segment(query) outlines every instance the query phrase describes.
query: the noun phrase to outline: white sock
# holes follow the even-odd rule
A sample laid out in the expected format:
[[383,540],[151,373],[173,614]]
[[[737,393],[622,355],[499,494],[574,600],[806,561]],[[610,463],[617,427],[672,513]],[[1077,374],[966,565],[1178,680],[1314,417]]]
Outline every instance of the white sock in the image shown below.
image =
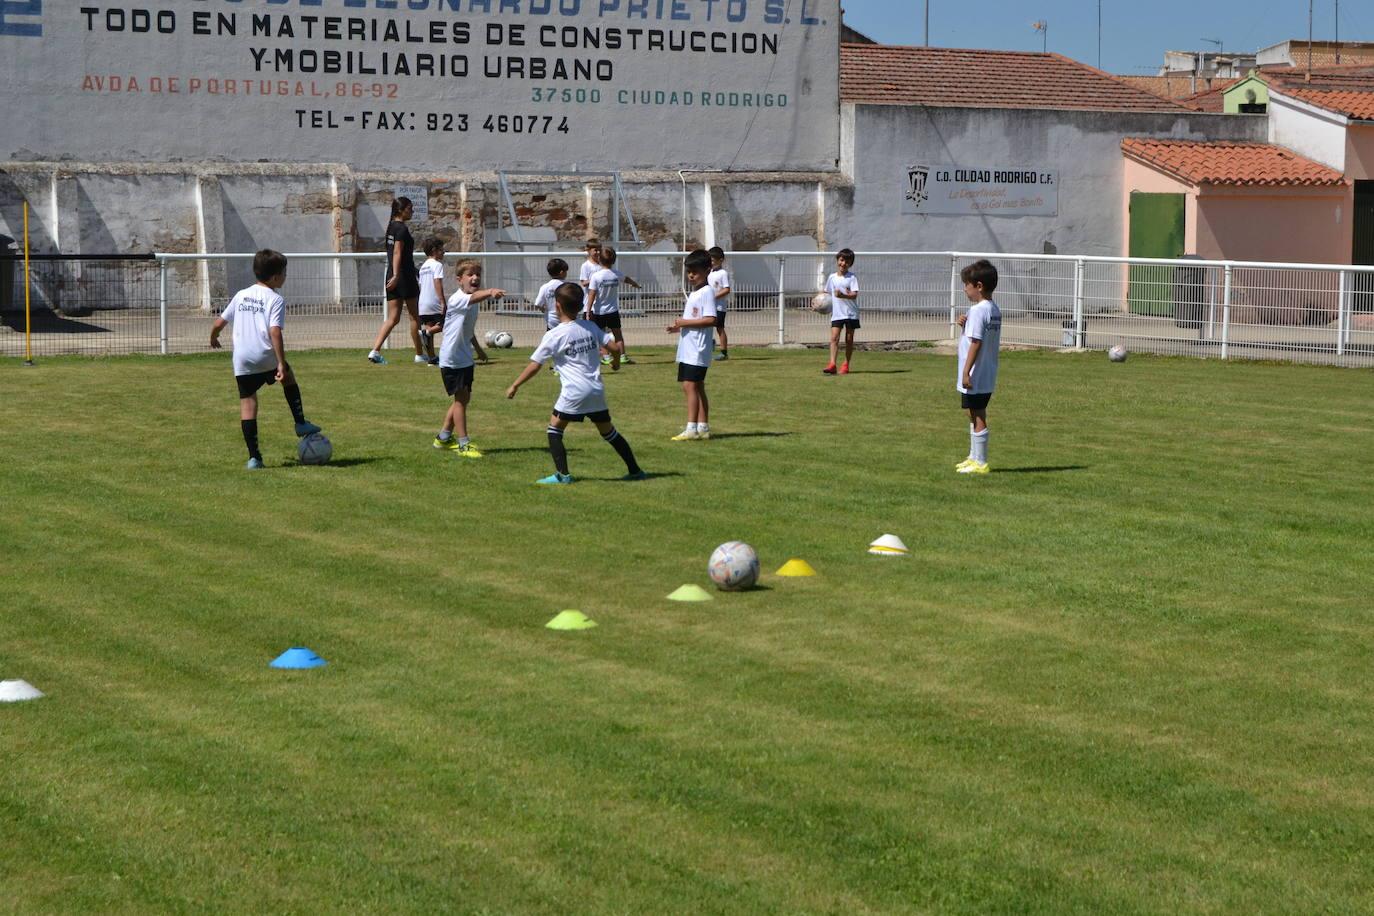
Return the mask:
[[695,422],[687,422],[684,432],[689,433],[694,433],[698,431],[698,424]]
[[380,356],[380,351],[373,349],[368,354],[369,358],[374,357]]
[[699,422],[697,425],[697,430],[699,434],[709,432],[709,424],[704,422]]
[[973,459],[981,464],[987,464],[987,453],[989,430],[985,427],[982,432],[971,434],[971,451]]

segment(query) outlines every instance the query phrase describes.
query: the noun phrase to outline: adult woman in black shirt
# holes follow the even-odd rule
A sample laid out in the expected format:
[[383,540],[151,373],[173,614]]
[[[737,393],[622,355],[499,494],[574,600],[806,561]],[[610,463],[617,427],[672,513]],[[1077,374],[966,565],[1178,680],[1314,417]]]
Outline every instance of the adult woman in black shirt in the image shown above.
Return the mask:
[[387,266],[386,271],[386,291],[387,313],[368,357],[371,362],[383,364],[387,362],[380,352],[390,334],[399,322],[402,305],[410,317],[410,332],[415,351],[415,363],[427,363],[419,333],[418,301],[419,295],[419,278],[413,255],[414,240],[406,224],[413,215],[413,205],[408,197],[397,197],[392,204],[390,220],[386,235]]

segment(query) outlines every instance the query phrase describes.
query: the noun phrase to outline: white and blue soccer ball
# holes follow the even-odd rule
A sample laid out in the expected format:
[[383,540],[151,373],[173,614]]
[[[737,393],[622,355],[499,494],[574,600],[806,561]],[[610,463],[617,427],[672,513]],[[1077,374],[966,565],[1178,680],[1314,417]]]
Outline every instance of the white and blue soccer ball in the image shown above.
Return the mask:
[[1123,345],[1118,344],[1111,347],[1108,352],[1109,360],[1113,362],[1122,362],[1126,361],[1128,353],[1127,348]]
[[759,572],[759,561],[756,551],[746,543],[738,541],[731,541],[720,545],[712,553],[708,566],[709,575],[718,588],[725,590],[741,590],[753,587],[757,581]]
[[811,308],[815,311],[822,314],[828,314],[832,313],[833,303],[832,297],[827,292],[818,292],[812,300]]
[[494,339],[498,332],[497,330],[493,329],[484,333],[484,342],[489,346],[494,346]]
[[514,344],[514,340],[513,335],[506,331],[496,331],[491,340],[492,345],[498,348],[511,348]]
[[301,465],[324,465],[332,458],[332,444],[329,439],[320,433],[316,432],[301,438],[298,444],[298,454]]

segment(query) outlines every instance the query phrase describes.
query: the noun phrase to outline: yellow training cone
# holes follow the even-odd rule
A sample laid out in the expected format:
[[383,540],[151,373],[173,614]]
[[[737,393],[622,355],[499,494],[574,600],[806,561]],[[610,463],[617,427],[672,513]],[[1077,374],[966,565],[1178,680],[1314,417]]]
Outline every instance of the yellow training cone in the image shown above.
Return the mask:
[[889,534],[884,534],[870,544],[868,552],[877,555],[895,556],[906,555],[911,552],[899,537]]
[[581,630],[596,627],[597,623],[578,610],[563,610],[546,624],[547,628],[559,630]]
[[693,584],[685,584],[666,596],[667,600],[682,601],[704,601],[713,600],[713,596],[701,587]]
[[815,571],[804,559],[796,558],[791,558],[784,565],[777,570],[775,574],[781,576],[812,576],[817,575]]

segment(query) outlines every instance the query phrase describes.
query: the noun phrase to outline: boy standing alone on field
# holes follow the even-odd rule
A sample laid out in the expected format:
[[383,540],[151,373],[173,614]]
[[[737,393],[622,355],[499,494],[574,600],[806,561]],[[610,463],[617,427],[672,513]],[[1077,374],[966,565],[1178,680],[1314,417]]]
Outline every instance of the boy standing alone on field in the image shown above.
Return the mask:
[[714,326],[720,342],[720,351],[715,360],[728,360],[728,338],[725,328],[725,320],[731,287],[729,274],[724,265],[725,253],[718,245],[708,250],[711,260],[711,270],[708,276],[708,283],[712,289],[717,313]]
[[295,422],[295,432],[300,438],[320,431],[320,427],[305,419],[299,387],[284,354],[284,300],[277,292],[285,283],[287,259],[282,253],[265,248],[256,253],[252,266],[257,283],[238,292],[212,325],[209,344],[212,349],[220,349],[219,335],[226,325],[233,323],[233,365],[240,398],[241,431],[249,454],[247,469],[264,468],[257,432],[258,389],[279,381]]
[[684,267],[689,284],[693,291],[688,295],[682,316],[667,327],[668,332],[680,332],[680,339],[677,354],[679,381],[682,385],[687,403],[687,424],[682,432],[672,437],[672,441],[706,440],[710,438],[709,421],[709,404],[705,387],[705,380],[714,344],[712,330],[715,324],[715,296],[707,282],[711,263],[710,256],[706,250],[696,249],[685,258]]
[[970,452],[968,457],[956,466],[957,473],[984,474],[989,472],[987,457],[988,435],[986,410],[995,386],[1002,320],[1000,310],[991,297],[998,283],[998,271],[988,260],[982,259],[963,268],[961,274],[965,295],[972,306],[956,320],[962,330],[958,347],[958,376],[957,389],[961,394],[961,404],[968,412],[970,423]]
[[474,351],[485,363],[486,355],[474,337],[480,302],[504,297],[506,291],[499,289],[477,289],[481,282],[482,268],[479,261],[468,259],[460,262],[456,268],[458,290],[449,298],[446,315],[446,328],[439,356],[439,365],[445,390],[453,400],[446,414],[442,428],[433,442],[434,448],[454,450],[463,457],[481,458],[482,454],[469,440],[467,425],[467,410],[474,378]]
[[838,370],[838,374],[848,374],[853,348],[854,331],[860,327],[857,299],[859,288],[857,277],[850,272],[856,257],[851,249],[845,248],[836,253],[837,270],[827,278],[825,291],[832,297],[830,360],[823,372],[829,374],[837,374],[836,363],[840,333],[843,328],[845,335],[845,360]]

